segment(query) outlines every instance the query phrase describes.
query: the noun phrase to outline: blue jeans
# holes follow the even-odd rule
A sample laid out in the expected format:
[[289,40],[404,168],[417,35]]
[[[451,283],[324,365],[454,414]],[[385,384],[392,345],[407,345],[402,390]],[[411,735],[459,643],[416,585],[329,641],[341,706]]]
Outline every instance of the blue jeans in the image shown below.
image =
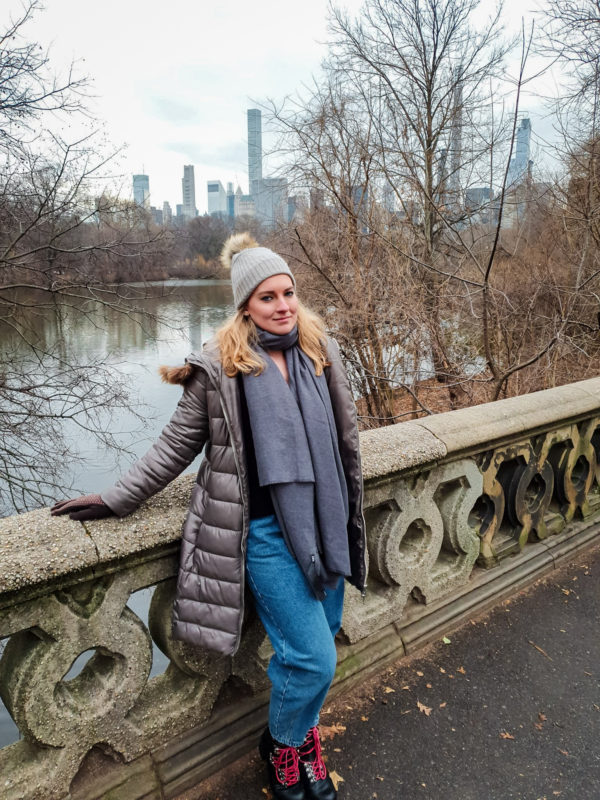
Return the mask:
[[298,747],[302,744],[309,729],[318,723],[319,713],[334,675],[337,659],[334,637],[341,626],[345,580],[340,579],[336,589],[328,589],[322,602],[316,599],[295,559],[290,554],[275,516],[251,520],[247,543],[246,572],[249,587],[253,594],[258,614],[268,635],[274,650],[268,669],[268,675],[272,684],[269,713],[269,729],[274,739],[288,746]]

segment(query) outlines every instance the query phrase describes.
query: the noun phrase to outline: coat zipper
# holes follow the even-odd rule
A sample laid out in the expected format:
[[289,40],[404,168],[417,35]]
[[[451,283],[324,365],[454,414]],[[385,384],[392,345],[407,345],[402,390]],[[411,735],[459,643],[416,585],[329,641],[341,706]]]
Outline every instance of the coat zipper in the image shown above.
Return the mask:
[[[242,561],[241,568],[240,591],[240,611],[239,615],[237,636],[234,650],[232,656],[236,653],[240,645],[245,609],[245,562],[247,539],[247,512],[244,494],[242,490],[242,527],[241,550]],[[221,388],[217,381],[211,377],[211,379],[220,399],[221,406],[229,435],[235,463],[238,479],[242,483],[240,464],[238,454],[234,442],[231,422]]]

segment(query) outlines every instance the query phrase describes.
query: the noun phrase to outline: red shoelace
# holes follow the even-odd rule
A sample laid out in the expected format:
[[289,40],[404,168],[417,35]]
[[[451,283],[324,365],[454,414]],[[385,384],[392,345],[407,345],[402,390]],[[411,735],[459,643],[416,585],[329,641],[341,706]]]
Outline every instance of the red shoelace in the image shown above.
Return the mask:
[[299,758],[306,766],[310,766],[315,780],[322,780],[326,778],[327,774],[326,768],[321,753],[321,747],[318,729],[315,727],[309,730],[305,743],[299,749]]
[[296,749],[292,747],[276,747],[271,757],[271,759],[277,779],[283,786],[290,786],[298,782],[300,778],[299,774],[298,757],[298,753]]

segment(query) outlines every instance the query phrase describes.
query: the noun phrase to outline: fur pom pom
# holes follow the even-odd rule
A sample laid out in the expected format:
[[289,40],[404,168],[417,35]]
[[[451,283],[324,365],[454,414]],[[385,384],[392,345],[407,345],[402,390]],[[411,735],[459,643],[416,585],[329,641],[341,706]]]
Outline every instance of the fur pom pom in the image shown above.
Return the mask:
[[192,364],[186,363],[185,365],[178,367],[159,366],[159,371],[162,381],[166,383],[184,385],[193,372],[194,368]]
[[221,263],[225,269],[230,270],[232,257],[238,253],[245,249],[257,247],[260,246],[249,232],[242,232],[244,233],[235,234],[229,237],[226,241],[221,252],[220,259]]

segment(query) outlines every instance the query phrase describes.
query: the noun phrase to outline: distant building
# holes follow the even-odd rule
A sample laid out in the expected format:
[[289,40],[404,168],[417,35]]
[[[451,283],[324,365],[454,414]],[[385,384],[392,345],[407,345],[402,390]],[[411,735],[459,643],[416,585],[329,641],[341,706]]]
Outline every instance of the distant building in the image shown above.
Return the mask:
[[255,206],[253,198],[249,195],[244,195],[240,187],[238,185],[234,198],[234,213],[235,217],[250,216],[255,216]]
[[252,197],[256,198],[260,190],[260,181],[262,181],[262,115],[260,109],[247,109],[247,116],[248,144],[248,164],[249,192]]
[[514,155],[510,162],[507,179],[507,187],[515,186],[531,176],[533,163],[530,159],[530,151],[531,123],[529,118],[522,118],[516,132],[516,139],[514,151]]
[[495,221],[497,216],[497,210],[495,206],[492,189],[488,186],[468,188],[465,192],[465,210],[469,217],[471,223],[481,223],[486,224]]
[[195,218],[198,214],[195,201],[195,188],[194,169],[193,165],[185,165],[182,181],[182,214],[185,220]]
[[149,210],[150,204],[149,176],[144,174],[133,174],[133,196],[135,204]]
[[166,226],[171,225],[173,216],[171,207],[169,202],[165,201],[163,204],[163,224]]
[[161,226],[163,225],[163,213],[162,209],[159,209],[151,205],[150,212],[153,220],[156,225]]
[[253,195],[256,217],[266,226],[272,228],[278,224],[287,221],[288,215],[287,205],[288,201],[288,184],[286,178],[271,177],[260,180],[257,194]]
[[306,197],[300,194],[301,195],[289,195],[287,201],[287,221],[290,223],[296,220],[300,220],[304,217],[304,213],[306,209]]
[[208,210],[208,214],[212,216],[219,216],[223,217],[227,216],[227,194],[221,182],[219,181],[208,181],[207,184]]
[[362,233],[368,233],[368,224],[367,224],[369,209],[369,192],[368,185],[362,185],[352,186],[350,189],[354,214],[358,221]]
[[235,216],[235,197],[234,186],[232,182],[227,182],[227,215],[231,221]]
[[396,195],[395,188],[387,178],[384,183],[382,194],[382,204],[384,209],[390,214],[394,214],[395,212]]
[[312,187],[309,192],[309,206],[312,211],[316,210],[325,206],[325,193],[322,188]]

